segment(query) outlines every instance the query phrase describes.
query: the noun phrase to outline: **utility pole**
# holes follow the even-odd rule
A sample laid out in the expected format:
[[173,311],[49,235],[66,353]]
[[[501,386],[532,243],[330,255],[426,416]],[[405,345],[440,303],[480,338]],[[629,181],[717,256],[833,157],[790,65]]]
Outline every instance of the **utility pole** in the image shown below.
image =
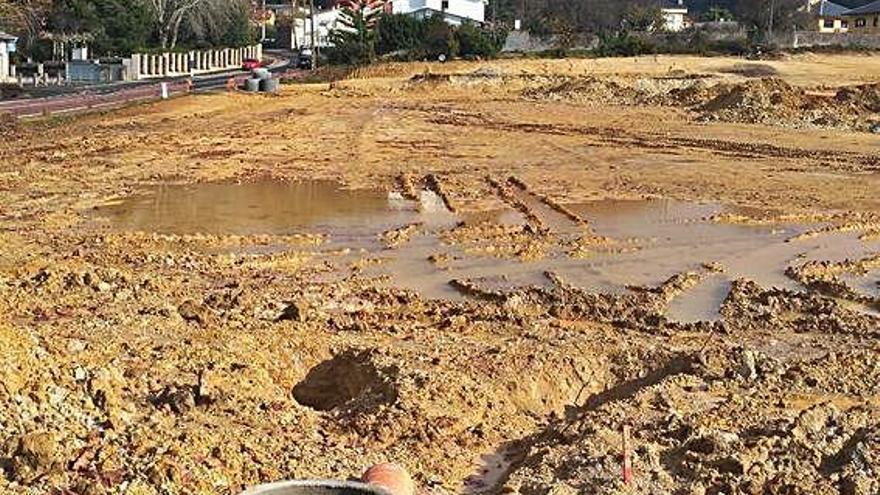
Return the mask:
[[315,0],[310,0],[310,47],[312,51],[311,66],[312,70],[316,69],[317,67],[318,50],[317,49],[315,29]]
[[290,31],[291,29],[290,35],[291,39],[289,44],[291,48],[297,50],[299,46],[298,40],[296,34],[296,28],[298,23],[298,19],[297,4],[296,0],[291,0]]
[[266,25],[267,21],[266,10],[266,0],[262,0],[261,7],[261,14],[260,12],[261,18],[261,42],[264,42],[266,39],[266,32],[267,30]]

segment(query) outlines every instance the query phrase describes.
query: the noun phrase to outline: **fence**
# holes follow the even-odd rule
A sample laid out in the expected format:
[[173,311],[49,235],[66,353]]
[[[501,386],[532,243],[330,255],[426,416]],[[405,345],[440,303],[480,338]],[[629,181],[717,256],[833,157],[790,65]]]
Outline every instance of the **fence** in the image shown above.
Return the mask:
[[251,46],[236,48],[230,48],[183,52],[169,52],[154,54],[141,53],[132,55],[130,65],[133,80],[208,73],[221,70],[240,68],[245,59],[262,59],[262,46],[258,44]]

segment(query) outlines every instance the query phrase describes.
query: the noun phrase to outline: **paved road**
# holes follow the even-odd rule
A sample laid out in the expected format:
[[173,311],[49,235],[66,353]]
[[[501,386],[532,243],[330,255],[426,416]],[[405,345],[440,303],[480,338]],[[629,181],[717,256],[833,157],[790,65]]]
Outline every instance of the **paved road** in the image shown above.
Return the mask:
[[[18,118],[22,118],[79,113],[122,106],[130,103],[160,99],[162,95],[162,84],[166,84],[168,97],[208,91],[225,88],[232,78],[238,86],[242,84],[250,73],[240,70],[190,77],[182,77],[151,81],[141,81],[129,84],[100,86],[86,89],[78,93],[48,97],[13,100],[0,102],[0,114],[10,114]],[[282,57],[268,68],[273,72],[285,71],[290,65],[290,57]]]

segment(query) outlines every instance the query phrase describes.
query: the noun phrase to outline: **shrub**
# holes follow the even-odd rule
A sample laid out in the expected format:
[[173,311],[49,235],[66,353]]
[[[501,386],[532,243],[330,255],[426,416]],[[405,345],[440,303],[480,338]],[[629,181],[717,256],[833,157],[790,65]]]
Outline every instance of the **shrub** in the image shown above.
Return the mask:
[[626,31],[622,31],[612,34],[603,33],[599,35],[599,43],[595,51],[598,56],[634,56],[643,54],[656,53],[656,47],[650,41],[634,36]]
[[422,48],[425,56],[429,58],[436,58],[443,55],[450,58],[458,55],[459,51],[459,44],[455,34],[454,28],[445,22],[441,16],[433,16],[426,18],[423,22],[423,44]]
[[457,29],[455,34],[459,45],[459,54],[463,56],[472,56],[484,58],[492,57],[496,55],[500,48],[489,32],[484,31],[470,23],[464,23]]
[[405,52],[408,58],[417,57],[421,47],[421,41],[423,37],[423,23],[412,16],[401,14],[384,14],[379,20],[377,27],[378,34],[377,53],[381,55],[397,52]]

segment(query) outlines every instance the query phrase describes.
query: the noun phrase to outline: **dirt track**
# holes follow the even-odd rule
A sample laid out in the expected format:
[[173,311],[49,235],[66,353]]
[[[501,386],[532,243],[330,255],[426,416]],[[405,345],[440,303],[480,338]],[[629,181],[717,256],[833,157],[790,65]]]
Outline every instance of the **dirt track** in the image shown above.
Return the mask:
[[[438,65],[411,64],[373,69],[331,85],[289,86],[278,96],[223,94],[191,97],[72,120],[22,125],[0,144],[0,481],[0,493],[236,493],[246,485],[288,478],[356,476],[373,461],[392,460],[406,465],[426,492],[495,491],[529,493],[876,493],[880,488],[880,390],[877,243],[880,225],[880,136],[869,131],[878,114],[837,97],[838,86],[875,84],[880,77],[879,57],[805,55],[770,63],[786,96],[821,109],[846,110],[853,117],[829,123],[794,111],[747,124],[757,106],[707,119],[698,105],[670,102],[668,78],[744,86],[757,80],[733,71],[742,60],[669,57],[594,61],[508,61]],[[785,272],[798,289],[766,287],[747,279],[733,280],[716,320],[685,324],[667,319],[664,310],[675,297],[724,270],[710,258],[659,283],[610,294],[587,291],[549,269],[543,286],[497,290],[468,279],[450,284],[468,298],[430,300],[369,275],[374,255],[336,246],[326,233],[190,234],[138,232],[115,227],[93,211],[152,185],[266,179],[298,181],[329,179],[354,189],[377,189],[409,197],[431,190],[458,221],[500,211],[522,215],[518,224],[465,220],[439,235],[443,245],[425,258],[441,272],[456,261],[451,247],[497,259],[542,260],[557,250],[587,259],[610,250],[625,251],[627,240],[606,238],[580,206],[594,200],[661,198],[736,206],[736,212],[705,220],[724,225],[809,224],[789,245],[851,235],[860,258],[797,262]],[[412,222],[378,235],[390,252],[402,252],[428,228]],[[627,488],[620,480],[622,425],[632,425],[636,486]],[[502,467],[483,476],[480,457],[491,465],[503,458]],[[579,90],[567,96],[552,91],[561,81]],[[661,96],[644,101],[644,86]]]

